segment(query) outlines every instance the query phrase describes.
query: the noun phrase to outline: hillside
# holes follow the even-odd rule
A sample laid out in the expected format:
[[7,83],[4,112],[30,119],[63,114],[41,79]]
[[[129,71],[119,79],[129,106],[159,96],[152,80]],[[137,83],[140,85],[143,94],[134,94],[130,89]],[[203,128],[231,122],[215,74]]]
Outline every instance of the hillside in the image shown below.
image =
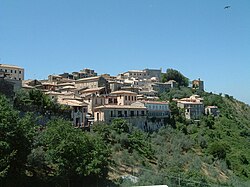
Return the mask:
[[[142,132],[133,136],[134,131],[128,134],[123,132],[118,135],[109,128],[111,136],[112,157],[116,164],[116,169],[111,173],[111,177],[120,172],[121,175],[128,174],[139,176],[139,185],[160,184],[168,184],[171,186],[179,185],[184,186],[213,186],[217,185],[234,186],[249,186],[250,172],[250,108],[249,106],[226,95],[225,97],[208,93],[202,93],[206,105],[217,105],[220,110],[220,116],[216,118],[209,116],[204,116],[200,121],[196,122],[175,116],[176,121],[172,125],[168,125],[157,132],[150,134],[146,134]],[[193,92],[185,88],[184,93],[178,89],[178,94],[188,94]],[[127,181],[120,182],[125,186],[131,184]],[[130,135],[135,138],[130,141]]]
[[[228,95],[223,96],[205,92],[199,93],[204,99],[205,105],[218,105],[220,112],[219,117],[205,116],[199,121],[186,120],[174,101],[170,101],[170,107],[173,113],[165,126],[156,132],[146,133],[134,127],[121,119],[116,119],[110,124],[95,124],[89,133],[72,128],[69,122],[67,109],[53,102],[46,96],[38,92],[31,92],[18,94],[13,103],[0,96],[0,126],[1,138],[0,150],[1,154],[0,163],[0,185],[13,185],[13,177],[21,184],[27,186],[56,186],[83,185],[94,186],[98,185],[105,186],[126,186],[135,185],[130,180],[137,181],[136,185],[167,184],[173,186],[250,186],[250,107]],[[160,99],[171,99],[175,97],[187,97],[194,93],[190,88],[181,88],[172,90],[162,95]]]

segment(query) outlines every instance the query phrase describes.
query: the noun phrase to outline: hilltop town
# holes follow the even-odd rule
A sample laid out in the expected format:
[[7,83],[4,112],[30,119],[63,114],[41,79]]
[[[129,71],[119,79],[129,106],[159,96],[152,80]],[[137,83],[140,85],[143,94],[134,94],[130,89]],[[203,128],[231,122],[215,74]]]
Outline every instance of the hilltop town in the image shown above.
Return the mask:
[[[21,88],[25,90],[38,89],[60,104],[70,106],[72,110],[71,115],[72,122],[75,127],[84,128],[89,128],[95,122],[106,122],[110,123],[114,118],[122,118],[137,127],[145,131],[151,131],[156,130],[163,126],[171,114],[169,106],[169,101],[160,101],[159,96],[163,93],[168,92],[171,88],[175,88],[180,86],[176,80],[167,80],[163,82],[163,73],[161,69],[130,70],[126,72],[113,76],[106,74],[98,75],[94,70],[88,69],[84,69],[77,72],[68,73],[64,73],[57,75],[48,75],[48,80],[24,80],[24,69],[16,66],[0,64],[0,72],[1,82],[5,81],[10,83],[15,91]],[[172,99],[177,102],[177,106],[185,111],[185,115],[186,119],[198,120],[205,114],[210,114],[214,116],[218,116],[218,110],[217,106],[204,106],[203,99],[198,95],[193,95],[187,98]],[[193,80],[190,86],[193,90],[204,91],[204,82],[201,79]]]
[[199,79],[190,81],[177,70],[169,69],[165,72],[159,69],[130,70],[114,76],[107,74],[98,75],[94,70],[84,69],[77,72],[48,75],[47,80],[25,80],[25,69],[14,65],[0,64],[0,128],[1,136],[0,180],[0,184],[4,186],[15,186],[14,176],[24,186],[54,186],[60,184],[64,186],[82,186],[127,186],[151,184],[166,184],[174,186],[214,186],[218,184],[223,184],[231,186],[249,186],[250,165],[249,148],[249,133],[250,110],[249,106],[233,98],[233,96],[205,92],[204,82]]

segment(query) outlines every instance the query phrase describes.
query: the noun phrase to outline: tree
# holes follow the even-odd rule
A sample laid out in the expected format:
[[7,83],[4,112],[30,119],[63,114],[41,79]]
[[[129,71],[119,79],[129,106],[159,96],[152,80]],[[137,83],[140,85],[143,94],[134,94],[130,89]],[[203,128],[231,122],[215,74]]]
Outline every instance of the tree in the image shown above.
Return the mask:
[[163,73],[162,80],[164,82],[166,82],[170,80],[175,80],[178,84],[179,86],[183,86],[187,87],[189,84],[189,79],[183,75],[178,71],[173,69],[167,69],[166,73],[164,75]]
[[[78,129],[74,129],[70,123],[61,119],[58,119],[50,122],[42,133],[38,144],[37,151],[33,151],[34,155],[39,154],[39,149],[41,153],[44,152],[45,158],[44,162],[50,170],[48,175],[56,177],[61,177],[66,179],[69,181],[81,177],[90,177],[90,176],[98,178],[106,177],[108,169],[109,159],[109,151],[101,140],[101,139],[91,134],[82,132]],[[44,165],[43,162],[39,164]],[[44,172],[43,170],[39,172]]]
[[5,178],[6,180],[11,179],[14,177],[17,179],[25,175],[27,155],[30,153],[34,132],[33,120],[27,115],[20,119],[19,117],[19,113],[12,108],[6,98],[0,95],[0,156],[1,154],[0,163],[0,178]]
[[227,154],[227,153],[230,149],[229,145],[223,142],[215,142],[211,144],[208,149],[208,152],[214,156],[214,158],[223,159],[225,159]]

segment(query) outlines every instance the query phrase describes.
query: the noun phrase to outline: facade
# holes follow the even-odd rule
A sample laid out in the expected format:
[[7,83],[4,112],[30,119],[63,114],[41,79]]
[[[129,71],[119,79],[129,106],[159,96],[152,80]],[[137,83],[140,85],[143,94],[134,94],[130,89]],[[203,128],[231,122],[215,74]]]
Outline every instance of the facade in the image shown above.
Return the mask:
[[165,117],[169,117],[170,113],[169,104],[168,102],[158,101],[149,101],[141,100],[143,101],[138,101],[132,104],[132,106],[142,106],[146,107],[148,112],[147,111],[147,116],[150,117],[159,117],[163,118]]
[[123,85],[124,84],[119,82],[113,81],[109,81],[110,91],[112,92],[116,91],[121,90],[121,88]]
[[77,99],[61,98],[63,99],[58,99],[58,103],[63,104],[61,105],[66,105],[71,107],[71,116],[72,122],[74,126],[80,128],[89,127],[89,125],[86,117],[87,113],[87,104],[83,102],[76,100]]
[[153,131],[158,129],[166,124],[165,120],[170,116],[169,103],[167,102],[153,101],[149,101],[141,100],[143,101],[138,101],[132,104],[132,106],[143,106],[147,108],[147,125],[143,130],[149,131]]
[[117,105],[128,105],[132,104],[132,103],[137,101],[137,93],[129,91],[120,90],[118,91],[113,92],[110,94],[112,98],[116,98],[117,100]]
[[93,77],[97,76],[97,73],[93,70],[86,68],[82,70],[81,70],[78,72],[72,72],[72,75],[75,80],[76,80],[84,78]]
[[22,86],[22,81],[20,80],[10,79],[6,79],[2,77],[0,77],[0,93],[2,93],[6,95],[8,97],[13,97],[16,91],[18,91]]
[[4,72],[6,77],[6,78],[11,79],[18,80],[22,80],[20,81],[24,80],[24,68],[22,68],[17,66],[4,64],[0,64],[0,71]]
[[199,79],[197,80],[193,80],[192,83],[192,88],[196,90],[203,91],[204,91],[204,81],[202,81]]
[[112,122],[113,119],[118,118],[122,118],[126,120],[130,123],[138,127],[143,129],[147,124],[146,115],[147,110],[146,107],[142,107],[123,105],[103,105],[105,106],[100,106],[95,108],[94,117],[95,121],[98,122]]
[[93,88],[104,87],[106,90],[106,92],[109,92],[109,89],[108,82],[104,77],[100,76],[95,76],[97,77],[92,77],[80,79],[75,81],[75,85],[77,89],[85,88],[89,88],[89,89]]
[[205,109],[205,114],[207,115],[211,115],[215,117],[219,115],[219,111],[217,106],[207,106]]
[[160,70],[156,69],[145,69],[143,70],[131,70],[122,74],[121,74],[117,77],[125,79],[128,78],[147,79],[151,79],[149,78],[156,77],[159,81],[161,77],[161,68]]
[[184,109],[185,111],[185,117],[188,119],[192,119],[196,120],[200,118],[204,113],[204,104],[202,102],[196,101],[193,102],[189,101],[178,101],[177,104],[178,107]]

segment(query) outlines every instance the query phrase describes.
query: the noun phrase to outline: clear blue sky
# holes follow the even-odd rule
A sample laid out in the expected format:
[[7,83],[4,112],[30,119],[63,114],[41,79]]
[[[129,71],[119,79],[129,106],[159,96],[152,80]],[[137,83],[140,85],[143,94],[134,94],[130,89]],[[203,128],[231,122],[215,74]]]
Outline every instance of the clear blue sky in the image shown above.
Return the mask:
[[[36,78],[40,79],[47,78],[48,74],[78,71],[83,68],[93,68],[99,73],[109,73],[113,75],[132,69],[163,68],[164,72],[168,68],[177,69],[190,79],[200,78],[205,81],[205,90],[219,93],[226,93],[250,104],[250,0],[114,0],[10,0],[0,0],[0,63],[17,65],[25,68],[25,79]],[[230,9],[223,9],[227,5],[231,5]]]

